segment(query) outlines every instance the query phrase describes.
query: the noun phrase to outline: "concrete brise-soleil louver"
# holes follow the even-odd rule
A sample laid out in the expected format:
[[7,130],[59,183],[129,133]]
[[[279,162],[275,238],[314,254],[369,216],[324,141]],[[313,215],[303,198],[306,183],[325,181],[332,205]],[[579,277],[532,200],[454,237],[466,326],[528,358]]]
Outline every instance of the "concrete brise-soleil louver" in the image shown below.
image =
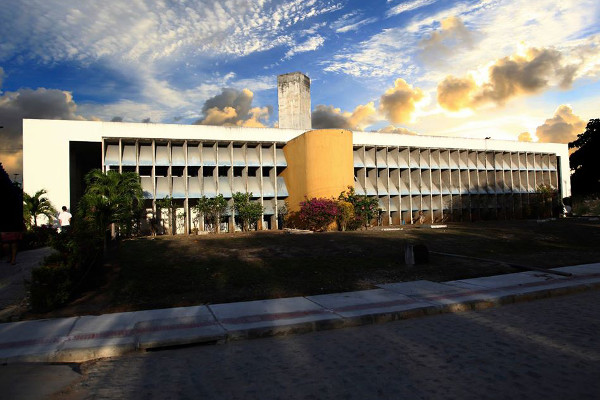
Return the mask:
[[[222,194],[232,205],[232,193],[251,192],[253,201],[259,202],[265,209],[258,229],[276,229],[281,227],[281,211],[284,206],[291,211],[297,210],[302,199],[317,197],[336,197],[350,185],[357,193],[377,198],[382,212],[381,223],[385,225],[458,219],[467,220],[482,213],[502,218],[518,217],[541,183],[556,188],[561,198],[571,196],[567,144],[539,143],[366,132],[338,129],[310,130],[310,79],[300,72],[278,76],[279,128],[253,128],[221,126],[23,119],[23,182],[25,191],[30,194],[44,188],[54,206],[75,208],[84,191],[83,178],[90,169],[134,171],[140,175],[149,219],[154,214],[167,226],[169,220],[157,210],[156,201],[168,196],[176,199],[181,217],[175,231],[183,233],[206,229],[202,218],[197,218],[193,207],[202,195],[210,198]],[[232,215],[223,218],[222,230],[239,229]]]

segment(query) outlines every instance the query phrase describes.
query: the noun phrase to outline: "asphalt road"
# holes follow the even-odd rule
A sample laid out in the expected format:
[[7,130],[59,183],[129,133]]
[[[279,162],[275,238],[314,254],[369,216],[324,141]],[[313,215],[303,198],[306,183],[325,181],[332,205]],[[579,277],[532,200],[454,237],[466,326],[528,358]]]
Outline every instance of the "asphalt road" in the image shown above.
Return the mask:
[[14,386],[2,387],[9,382],[18,382],[22,389],[31,389],[27,399],[45,395],[56,382],[47,369],[54,368],[63,385],[71,384],[53,397],[63,399],[412,399],[600,399],[600,290],[473,312],[439,315],[383,324],[279,338],[270,338],[139,354],[81,364],[81,373],[71,366],[41,366],[19,373],[17,366],[0,366],[0,389],[16,398],[25,398],[26,392],[17,393]]

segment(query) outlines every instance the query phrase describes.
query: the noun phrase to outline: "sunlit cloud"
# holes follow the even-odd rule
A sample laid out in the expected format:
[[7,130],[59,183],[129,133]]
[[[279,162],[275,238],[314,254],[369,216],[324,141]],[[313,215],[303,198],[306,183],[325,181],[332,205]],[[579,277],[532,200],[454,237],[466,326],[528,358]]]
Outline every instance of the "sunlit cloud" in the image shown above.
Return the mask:
[[418,133],[406,128],[402,127],[397,127],[393,125],[389,125],[385,127],[378,130],[377,132],[384,133],[399,134],[414,135],[418,135]]
[[423,99],[424,95],[420,89],[408,84],[405,80],[398,78],[394,83],[394,87],[390,88],[381,96],[379,109],[388,121],[395,123],[401,123],[410,122],[415,111],[416,107],[416,103]]
[[202,111],[203,117],[197,120],[194,124],[205,125],[223,125],[230,126],[232,125],[254,127],[264,127],[269,118],[272,111],[271,107],[252,107],[254,95],[252,91],[245,89],[240,91],[230,88],[224,88],[221,93],[207,100],[202,107]]
[[568,88],[571,84],[579,66],[568,62],[559,51],[552,49],[544,49],[530,48],[522,55],[515,55],[497,60],[493,65],[488,68],[488,80],[482,84],[476,83],[472,75],[459,78],[452,76],[446,77],[438,86],[438,101],[441,106],[452,111],[457,111],[464,108],[476,108],[487,103],[493,102],[502,105],[511,98],[522,95],[538,93],[552,85]]
[[18,178],[18,175],[22,175],[22,160],[23,162],[22,154],[22,150],[19,149],[14,151],[0,150],[0,162],[5,170],[11,178]]
[[[588,39],[598,27],[594,18],[598,11],[598,3],[594,0],[566,0],[562,2],[551,0],[541,0],[534,2],[527,0],[488,0],[490,1],[446,3],[433,13],[418,13],[406,22],[400,22],[400,26],[383,30],[348,48],[343,48],[324,63],[325,71],[345,74],[356,77],[386,77],[401,76],[411,81],[436,85],[441,78],[450,75],[458,76],[483,67],[488,62],[515,54],[517,45],[526,39],[528,48],[554,48],[564,54],[575,57],[574,49],[586,43],[586,51],[596,54],[581,54],[587,61],[579,68],[579,73],[595,71],[596,76],[600,67],[598,61],[592,63],[592,58],[598,56],[598,44]],[[465,30],[459,25],[442,27],[442,21],[460,21]],[[438,69],[422,69],[421,61],[435,64]],[[434,59],[435,50],[444,53],[444,49],[452,50]],[[434,42],[426,40],[434,37]]]
[[536,135],[539,141],[540,142],[567,143],[576,139],[577,135],[584,132],[587,122],[583,120],[578,116],[574,114],[570,106],[566,105],[560,105],[556,110],[553,117],[548,119],[541,125],[536,128]]
[[517,136],[518,141],[527,142],[532,142],[533,140],[531,134],[528,132],[522,132]]
[[39,88],[35,90],[29,89],[23,89],[13,92],[4,92],[0,97],[0,122],[3,127],[0,131],[0,159],[9,173],[19,173],[22,166],[22,144],[23,118],[38,119],[50,119],[83,120],[87,119],[78,113],[77,106],[70,92],[54,89]]
[[435,65],[443,64],[453,53],[463,48],[470,49],[473,47],[476,37],[476,33],[468,29],[460,18],[455,16],[451,16],[440,21],[440,29],[433,32],[421,40],[418,44],[423,48],[419,57],[426,62]]
[[370,102],[365,105],[359,105],[351,112],[344,112],[339,108],[329,105],[317,105],[312,112],[312,128],[317,129],[338,128],[356,130],[362,130],[376,121],[377,113],[373,102]]

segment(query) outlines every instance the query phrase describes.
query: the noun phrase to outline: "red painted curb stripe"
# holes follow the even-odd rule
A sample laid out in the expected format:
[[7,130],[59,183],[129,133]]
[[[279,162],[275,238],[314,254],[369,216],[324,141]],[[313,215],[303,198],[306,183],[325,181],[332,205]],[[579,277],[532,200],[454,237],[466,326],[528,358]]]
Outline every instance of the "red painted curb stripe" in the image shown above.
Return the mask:
[[317,310],[303,311],[280,313],[265,314],[261,314],[238,317],[227,318],[219,320],[222,324],[234,324],[251,323],[267,321],[272,321],[282,319],[288,319],[299,318],[312,315],[325,314],[331,314],[328,310],[323,309],[321,310]]

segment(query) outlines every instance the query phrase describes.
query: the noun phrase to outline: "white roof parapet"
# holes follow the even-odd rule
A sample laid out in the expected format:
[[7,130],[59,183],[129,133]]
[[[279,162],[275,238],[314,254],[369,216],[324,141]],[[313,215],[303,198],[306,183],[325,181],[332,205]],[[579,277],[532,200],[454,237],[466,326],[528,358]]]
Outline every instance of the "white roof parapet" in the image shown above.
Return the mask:
[[567,148],[567,144],[555,143],[521,142],[517,141],[489,139],[467,138],[458,137],[438,136],[412,135],[374,132],[353,131],[353,145],[378,146],[397,146],[420,147],[442,149],[464,149],[483,150],[506,151],[522,151],[558,153]]
[[270,128],[254,128],[231,126],[191,125],[175,124],[139,123],[92,121],[53,120],[31,119],[23,119],[24,132],[28,135],[40,136],[45,135],[52,137],[51,141],[55,141],[57,137],[71,141],[101,142],[102,138],[137,138],[160,139],[197,140],[259,142],[286,142],[302,134],[306,130]]

